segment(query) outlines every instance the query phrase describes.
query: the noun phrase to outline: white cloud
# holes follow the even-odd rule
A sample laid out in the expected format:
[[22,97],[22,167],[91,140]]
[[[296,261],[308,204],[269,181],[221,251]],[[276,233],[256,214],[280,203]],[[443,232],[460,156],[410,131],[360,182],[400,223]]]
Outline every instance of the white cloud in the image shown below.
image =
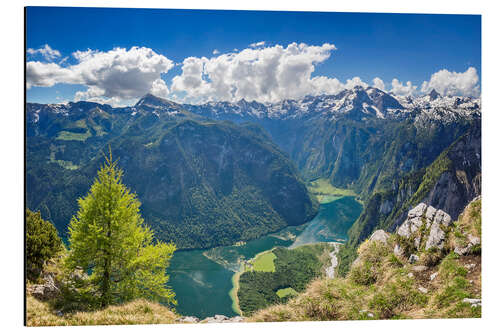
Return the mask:
[[128,50],[122,48],[118,48],[105,52],[93,50],[77,51],[72,54],[78,64],[66,67],[53,63],[44,63],[32,61],[27,63],[26,75],[28,89],[33,86],[50,87],[57,83],[76,84],[86,85],[87,90],[78,92],[74,98],[91,100],[104,99],[113,101],[128,100],[139,97],[152,90],[163,92],[169,91],[159,74],[168,72],[174,66],[173,62],[164,56],[156,53],[149,48],[141,47],[133,47]]
[[434,89],[442,95],[455,95],[476,96],[480,95],[479,79],[477,71],[474,67],[469,67],[464,73],[455,72],[451,72],[445,69],[440,70],[432,75],[429,81],[423,81],[421,88],[421,92],[428,93]]
[[171,88],[172,92],[186,91],[186,100],[199,102],[211,100],[226,100],[233,101],[242,99],[266,102],[271,102],[289,98],[300,98],[315,91],[315,87],[325,91],[334,89],[336,82],[325,79],[311,78],[316,64],[321,63],[328,59],[335,48],[333,44],[326,43],[320,46],[311,46],[304,44],[291,43],[286,48],[280,45],[256,49],[248,48],[236,53],[229,53],[208,59],[204,57],[200,58],[194,57],[187,58],[183,61],[182,74],[174,77]]
[[383,81],[383,80],[378,77],[376,77],[372,80],[373,84],[373,88],[374,87],[380,90],[385,90],[385,85]]
[[407,81],[405,85],[397,79],[395,77],[392,81],[392,89],[389,91],[397,95],[402,96],[413,95],[417,92],[417,87],[413,85],[411,81]]
[[259,41],[261,42],[256,42],[249,45],[250,47],[255,48],[260,47],[265,45],[265,41]]
[[45,44],[44,46],[38,49],[29,48],[27,49],[27,53],[31,55],[41,54],[47,61],[50,61],[60,57],[61,55],[59,51],[51,48],[48,44]]
[[[222,54],[215,48],[211,57],[187,57],[182,62],[181,74],[174,77],[169,85],[161,78],[161,74],[169,71],[175,65],[170,59],[145,47],[117,48],[106,52],[97,50],[77,51],[72,54],[74,65],[68,65],[67,57],[53,62],[29,61],[26,65],[27,89],[34,86],[51,87],[59,83],[84,85],[86,89],[75,93],[75,100],[86,100],[115,105],[133,104],[134,100],[149,92],[160,97],[169,98],[182,102],[201,103],[214,100],[221,101],[255,100],[261,102],[274,102],[286,99],[300,99],[307,95],[336,94],[345,89],[351,89],[358,85],[367,88],[369,84],[356,76],[341,82],[336,77],[313,76],[316,66],[330,58],[336,46],[326,43],[319,46],[295,43],[284,45],[267,46],[262,42],[253,43],[249,48]],[[480,92],[478,75],[476,69],[471,67],[463,73],[451,72],[445,69],[432,74],[429,81],[424,81],[420,87],[416,86],[410,81],[404,83],[395,78],[390,83],[386,83],[378,76],[371,81],[371,86],[400,95],[415,95],[419,92],[427,93],[434,89],[444,95],[468,95],[479,96]],[[39,50],[28,49],[29,54],[40,54],[47,59],[60,58],[60,53],[47,45]]]
[[160,78],[153,81],[151,90],[149,91],[154,95],[160,97],[167,97],[168,93],[169,95],[169,90],[165,81]]

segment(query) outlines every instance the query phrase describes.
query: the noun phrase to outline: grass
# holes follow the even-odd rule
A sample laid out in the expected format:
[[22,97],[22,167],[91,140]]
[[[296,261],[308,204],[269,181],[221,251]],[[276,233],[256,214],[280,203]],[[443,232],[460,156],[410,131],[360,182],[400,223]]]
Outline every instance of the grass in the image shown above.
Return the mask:
[[324,178],[320,178],[309,183],[308,188],[311,193],[316,196],[316,197],[320,203],[327,203],[332,202],[341,198],[345,196],[356,196],[356,194],[353,190],[347,189],[343,189],[335,187],[328,181],[329,180]]
[[93,325],[122,325],[145,324],[169,324],[174,323],[178,316],[172,311],[166,307],[157,303],[150,302],[143,300],[137,300],[126,304],[110,306],[102,310],[85,312],[66,313],[61,316],[57,315],[57,311],[53,310],[48,303],[42,302],[28,295],[26,308],[27,314],[27,326],[70,326]]
[[267,251],[258,255],[255,258],[252,265],[253,266],[253,270],[257,271],[268,272],[275,272],[275,269],[274,260],[277,256],[271,251]]
[[[325,279],[318,279],[309,284],[306,290],[284,304],[275,305],[255,312],[247,320],[256,322],[267,321],[353,320],[423,318],[481,318],[481,306],[474,306],[463,301],[464,298],[481,298],[481,256],[477,254],[462,256],[455,255],[448,244],[444,248],[449,254],[433,253],[431,263],[425,271],[413,270],[415,266],[423,263],[409,264],[407,257],[398,257],[394,255],[393,250],[397,238],[393,234],[386,243],[367,241],[361,244],[357,251],[358,259],[345,278]],[[448,243],[453,241],[454,232],[465,230],[480,237],[480,215],[481,200],[469,205],[456,223],[452,225]],[[434,280],[430,280],[430,276],[438,272]],[[416,252],[420,257],[424,252]],[[287,289],[280,289],[281,293]]]
[[91,136],[91,134],[88,130],[84,133],[77,133],[66,131],[60,131],[57,137],[56,140],[73,141],[84,141]]
[[276,293],[279,296],[277,297],[283,298],[289,296],[293,296],[298,295],[298,292],[293,289],[294,288],[289,287],[287,288],[285,288],[277,290]]

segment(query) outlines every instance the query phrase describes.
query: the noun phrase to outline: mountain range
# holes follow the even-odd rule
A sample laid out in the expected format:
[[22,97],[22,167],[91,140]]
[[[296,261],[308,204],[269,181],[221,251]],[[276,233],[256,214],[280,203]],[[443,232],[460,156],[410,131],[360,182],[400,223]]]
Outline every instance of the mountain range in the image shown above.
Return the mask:
[[109,144],[120,159],[120,165],[125,171],[125,183],[138,193],[145,219],[163,239],[175,241],[182,248],[210,247],[253,238],[285,226],[304,223],[315,215],[318,204],[307,191],[305,182],[324,177],[334,186],[353,189],[364,203],[363,213],[350,230],[350,240],[340,256],[340,272],[353,260],[355,247],[375,229],[395,230],[414,203],[423,202],[456,215],[481,191],[481,101],[477,98],[457,96],[442,96],[435,91],[423,96],[411,97],[396,96],[373,87],[358,86],[335,95],[307,96],[300,100],[286,100],[275,103],[247,102],[213,102],[197,105],[175,103],[149,94],[140,99],[134,106],[117,108],[92,102],[81,102],[62,104],[27,104],[27,205],[55,223],[62,233],[76,208],[76,198],[86,193],[102,158],[102,152]]

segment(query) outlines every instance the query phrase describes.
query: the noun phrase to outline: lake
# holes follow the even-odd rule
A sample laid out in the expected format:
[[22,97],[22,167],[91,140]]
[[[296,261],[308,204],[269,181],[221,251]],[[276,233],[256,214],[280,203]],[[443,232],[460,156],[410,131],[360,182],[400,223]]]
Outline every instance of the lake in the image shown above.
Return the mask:
[[362,205],[350,196],[337,198],[327,203],[322,203],[315,218],[309,222],[300,226],[288,227],[278,232],[238,245],[219,247],[207,250],[192,250],[175,252],[167,271],[170,276],[169,286],[175,291],[178,304],[176,309],[180,314],[195,316],[199,318],[221,314],[228,316],[238,315],[233,309],[233,303],[229,293],[233,286],[231,280],[235,272],[239,271],[242,261],[250,259],[261,252],[271,249],[276,246],[281,246],[293,248],[300,245],[321,242],[344,242],[347,238],[347,231],[359,216],[362,210]]

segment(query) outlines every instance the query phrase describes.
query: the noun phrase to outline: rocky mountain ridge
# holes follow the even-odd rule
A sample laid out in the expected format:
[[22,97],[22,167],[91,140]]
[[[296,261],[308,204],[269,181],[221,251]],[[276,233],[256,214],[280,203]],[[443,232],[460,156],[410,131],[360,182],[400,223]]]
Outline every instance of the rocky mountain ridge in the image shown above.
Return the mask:
[[90,107],[99,107],[106,111],[113,109],[135,116],[142,111],[152,112],[158,116],[162,113],[173,115],[178,114],[183,110],[209,118],[242,121],[269,119],[305,119],[318,115],[332,119],[344,116],[348,116],[354,119],[361,119],[371,117],[381,118],[400,119],[424,117],[445,121],[459,117],[470,119],[480,115],[481,102],[479,98],[456,96],[442,96],[434,90],[426,95],[400,97],[373,87],[364,88],[359,85],[351,89],[346,89],[335,95],[328,95],[308,96],[298,100],[285,100],[274,103],[262,103],[254,101],[249,102],[243,99],[237,102],[210,102],[203,104],[182,104],[148,94],[143,97],[133,106],[118,108],[91,102],[70,102],[66,104],[46,104],[28,103],[28,122],[38,122],[41,113],[50,112],[67,116],[71,113],[88,109]]

